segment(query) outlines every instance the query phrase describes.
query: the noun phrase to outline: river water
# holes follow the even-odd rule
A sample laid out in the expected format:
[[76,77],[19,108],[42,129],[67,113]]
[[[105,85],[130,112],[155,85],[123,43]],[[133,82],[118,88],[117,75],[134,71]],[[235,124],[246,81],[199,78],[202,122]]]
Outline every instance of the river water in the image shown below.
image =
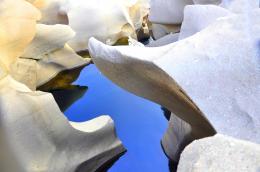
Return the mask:
[[95,65],[91,64],[83,69],[78,79],[73,83],[74,85],[87,86],[88,88],[81,98],[76,101],[64,112],[70,121],[82,122],[104,114],[111,116],[115,123],[117,133],[124,145],[127,151],[107,172],[168,172],[168,160],[163,152],[160,143],[160,141],[167,127],[167,121],[164,116],[160,106],[147,100],[136,96],[120,88],[109,80],[99,72]]

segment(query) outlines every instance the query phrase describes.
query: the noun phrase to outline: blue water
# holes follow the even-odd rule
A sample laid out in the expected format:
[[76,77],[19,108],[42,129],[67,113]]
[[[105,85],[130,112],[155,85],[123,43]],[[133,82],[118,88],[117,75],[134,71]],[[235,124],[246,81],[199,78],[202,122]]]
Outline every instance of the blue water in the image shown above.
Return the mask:
[[147,100],[136,96],[122,89],[103,76],[94,65],[89,65],[82,70],[80,76],[74,84],[84,86],[88,86],[88,89],[82,98],[78,100],[65,111],[66,116],[72,121],[85,121],[104,114],[110,115],[115,123],[117,133],[127,150],[127,151],[109,170],[109,172],[168,172],[168,160],[163,152],[161,148],[160,141],[167,127],[167,121],[164,117],[160,106]]

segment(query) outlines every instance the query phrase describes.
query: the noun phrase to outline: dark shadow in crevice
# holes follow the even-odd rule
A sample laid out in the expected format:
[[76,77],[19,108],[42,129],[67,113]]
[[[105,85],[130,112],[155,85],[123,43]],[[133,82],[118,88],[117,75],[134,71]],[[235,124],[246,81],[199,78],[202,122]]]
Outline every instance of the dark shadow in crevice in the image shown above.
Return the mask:
[[89,87],[83,86],[71,85],[71,86],[66,88],[60,89],[51,90],[50,93],[52,93],[54,97],[54,98],[58,105],[61,111],[63,112],[67,109],[75,102],[83,96],[86,92],[88,88]]

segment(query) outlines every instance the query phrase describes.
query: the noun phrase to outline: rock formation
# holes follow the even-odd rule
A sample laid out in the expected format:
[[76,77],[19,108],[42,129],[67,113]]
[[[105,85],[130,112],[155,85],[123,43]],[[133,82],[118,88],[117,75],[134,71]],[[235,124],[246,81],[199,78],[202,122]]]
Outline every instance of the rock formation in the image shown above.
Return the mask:
[[259,121],[260,103],[257,98],[260,94],[259,87],[260,83],[259,60],[260,14],[259,8],[255,10],[247,10],[247,13],[237,14],[231,15],[227,17],[220,18],[196,34],[183,40],[161,47],[152,48],[146,47],[130,47],[124,46],[112,47],[104,44],[92,38],[89,44],[91,54],[95,63],[103,73],[120,86],[138,95],[154,101],[162,105],[170,110],[181,119],[191,125],[191,136],[193,139],[212,135],[216,132],[257,143],[260,143]]
[[[37,87],[51,80],[62,71],[70,69],[71,70],[86,65],[90,60],[84,59],[75,53],[73,49],[65,43],[75,35],[69,26],[63,25],[50,25],[36,24],[36,21],[40,19],[40,12],[35,7],[41,8],[44,4],[42,0],[30,0],[29,2],[22,0],[4,0],[0,2],[0,101],[0,172],[36,172],[40,171],[49,172],[65,172],[84,171],[93,172],[108,162],[122,154],[125,150],[121,142],[117,137],[112,119],[108,116],[101,116],[92,120],[80,123],[68,121],[60,110],[52,95],[49,93],[38,91],[32,91]],[[65,106],[71,102],[66,101]],[[70,73],[70,79],[74,74]]]

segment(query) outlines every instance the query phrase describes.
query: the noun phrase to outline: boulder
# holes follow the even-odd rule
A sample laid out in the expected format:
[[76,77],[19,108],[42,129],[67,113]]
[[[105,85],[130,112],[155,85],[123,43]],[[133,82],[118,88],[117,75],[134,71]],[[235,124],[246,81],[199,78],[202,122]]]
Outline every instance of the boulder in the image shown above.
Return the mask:
[[0,81],[0,112],[1,116],[0,125],[0,149],[1,153],[0,158],[0,165],[1,171],[24,172],[36,172],[40,171],[57,172],[69,172],[82,171],[94,172],[100,167],[112,159],[118,156],[125,150],[121,143],[116,136],[113,121],[109,116],[101,116],[92,120],[84,122],[69,122],[59,108],[51,94],[39,91],[32,91],[24,85],[7,76]]
[[210,172],[239,172],[237,171],[246,172],[258,172],[260,169],[260,145],[226,136],[224,135],[218,134],[213,137],[210,137],[195,141],[186,147],[181,155],[181,158],[178,167],[178,172],[201,172],[205,171]]

